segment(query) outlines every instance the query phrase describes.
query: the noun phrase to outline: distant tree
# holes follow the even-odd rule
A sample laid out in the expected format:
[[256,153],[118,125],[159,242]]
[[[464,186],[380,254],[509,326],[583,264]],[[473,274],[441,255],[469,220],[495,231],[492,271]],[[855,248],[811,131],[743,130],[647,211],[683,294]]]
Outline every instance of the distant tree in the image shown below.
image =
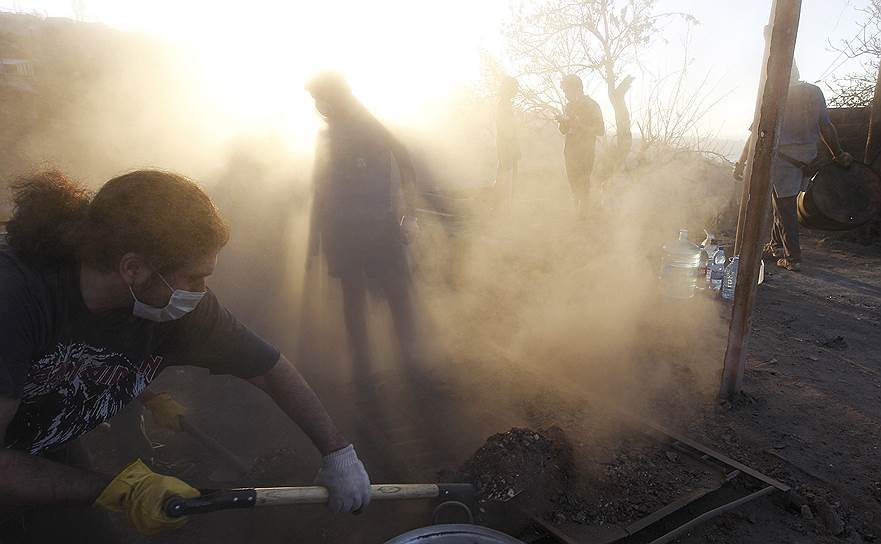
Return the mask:
[[678,68],[667,73],[656,75],[647,70],[635,111],[636,122],[641,134],[641,152],[672,150],[692,151],[725,159],[725,150],[716,149],[714,143],[718,136],[702,122],[712,110],[716,107],[731,93],[731,89],[720,89],[720,80],[712,80],[709,72],[690,80],[692,60],[690,56],[690,36],[687,32],[683,46],[681,63]]
[[837,77],[826,84],[831,89],[829,104],[835,107],[859,107],[871,105],[881,57],[881,0],[871,0],[867,6],[858,10],[864,15],[864,20],[859,30],[853,38],[831,47],[846,59],[862,59],[862,65],[861,69],[841,77]]
[[567,73],[579,74],[585,79],[592,75],[598,75],[605,84],[606,92],[614,110],[617,139],[617,153],[625,157],[632,147],[631,117],[626,98],[634,78],[626,72],[639,64],[639,54],[650,46],[661,32],[660,21],[673,15],[694,21],[690,15],[677,13],[656,13],[656,0],[524,0],[514,7],[512,19],[505,32],[508,53],[529,107],[550,117],[561,107],[563,100],[559,86],[560,78]]

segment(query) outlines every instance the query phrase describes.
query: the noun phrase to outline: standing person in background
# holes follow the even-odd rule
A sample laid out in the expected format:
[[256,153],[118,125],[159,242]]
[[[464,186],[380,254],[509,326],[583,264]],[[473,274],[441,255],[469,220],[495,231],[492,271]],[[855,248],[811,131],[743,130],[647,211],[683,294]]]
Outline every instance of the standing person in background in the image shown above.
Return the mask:
[[495,185],[496,197],[496,208],[502,207],[504,202],[508,201],[511,206],[518,172],[518,164],[520,157],[520,149],[517,131],[515,110],[512,102],[519,89],[518,80],[509,76],[504,76],[499,87],[499,98],[496,115],[496,134],[498,162],[497,173]]
[[582,80],[578,75],[570,74],[562,79],[561,86],[567,101],[563,114],[557,117],[560,132],[565,135],[564,155],[567,174],[579,217],[585,218],[590,205],[590,180],[594,165],[596,140],[605,134],[604,124],[601,110],[597,102],[584,94]]
[[[770,239],[763,251],[763,258],[775,258],[777,266],[792,271],[799,271],[802,258],[800,245],[797,209],[797,196],[804,189],[807,181],[806,171],[810,174],[818,155],[818,142],[822,139],[836,162],[845,167],[849,167],[854,158],[842,149],[836,129],[831,122],[822,90],[815,85],[800,80],[798,68],[793,62],[789,88],[775,155],[771,167],[773,224]],[[742,181],[748,156],[749,140],[735,166],[734,177]]]
[[[415,216],[406,204],[413,201],[413,168],[407,151],[397,140],[355,97],[345,79],[335,72],[323,72],[311,79],[306,86],[327,126],[319,135],[313,176],[314,190],[309,256],[324,254],[330,277],[339,279],[342,290],[344,319],[356,374],[366,375],[371,369],[367,316],[367,294],[371,293],[383,298],[388,303],[402,357],[408,364],[417,357],[418,349],[410,289],[411,280],[405,249],[406,235],[418,229]],[[395,177],[395,166],[399,174],[400,182]]]

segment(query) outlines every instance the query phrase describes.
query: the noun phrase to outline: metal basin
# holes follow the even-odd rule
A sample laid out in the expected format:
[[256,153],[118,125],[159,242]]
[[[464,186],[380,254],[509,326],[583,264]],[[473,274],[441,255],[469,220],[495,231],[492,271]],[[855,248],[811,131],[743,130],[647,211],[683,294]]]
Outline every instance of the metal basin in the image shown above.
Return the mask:
[[848,230],[861,226],[873,218],[881,209],[881,179],[875,171],[861,163],[855,163],[847,170],[833,163],[822,166],[813,178],[807,191],[798,195],[798,213],[799,223],[806,228],[825,230]]
[[413,543],[424,544],[524,544],[520,541],[500,532],[482,526],[467,524],[447,524],[425,527],[411,531],[387,541],[385,544],[409,544]]

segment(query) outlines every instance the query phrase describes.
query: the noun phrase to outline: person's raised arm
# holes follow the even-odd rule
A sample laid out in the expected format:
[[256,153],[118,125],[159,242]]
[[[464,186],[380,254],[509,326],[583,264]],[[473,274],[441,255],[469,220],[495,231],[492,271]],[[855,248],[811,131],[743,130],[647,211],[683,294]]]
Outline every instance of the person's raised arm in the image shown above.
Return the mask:
[[558,114],[555,118],[558,124],[558,129],[561,134],[568,134],[570,129],[570,122],[568,118],[563,114]]
[[337,512],[347,512],[358,511],[368,505],[370,500],[370,480],[352,445],[342,436],[317,396],[293,364],[281,355],[275,365],[262,375],[248,380],[253,384],[264,390],[289,417],[303,430],[323,456],[321,467],[316,478],[317,483],[328,488],[330,509]]
[[853,157],[842,148],[837,131],[834,125],[828,120],[819,124],[819,128],[822,139],[832,155],[834,160],[843,166],[848,167],[853,161]]
[[281,355],[277,363],[262,375],[248,380],[253,384],[264,390],[289,417],[295,423],[304,431],[323,456],[347,446],[349,443],[338,430],[319,399],[298,370],[285,356]]
[[819,88],[816,88],[816,98],[819,112],[818,121],[818,128],[822,139],[832,155],[834,161],[846,168],[850,166],[853,161],[853,157],[842,148],[836,128],[831,121],[826,103],[825,98]]

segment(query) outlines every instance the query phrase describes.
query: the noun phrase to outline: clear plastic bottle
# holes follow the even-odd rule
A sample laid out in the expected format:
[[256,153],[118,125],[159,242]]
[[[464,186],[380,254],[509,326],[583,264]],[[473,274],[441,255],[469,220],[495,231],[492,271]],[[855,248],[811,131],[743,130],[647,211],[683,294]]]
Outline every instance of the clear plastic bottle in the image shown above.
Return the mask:
[[706,237],[702,243],[701,248],[707,255],[712,260],[712,256],[718,248],[718,240],[715,234],[711,233],[706,230],[704,230]]
[[701,245],[702,252],[701,259],[702,271],[705,275],[705,281],[704,288],[710,288],[712,266],[714,262],[715,255],[719,248],[717,239],[715,235],[704,230],[706,237]]
[[722,288],[722,298],[728,301],[733,300],[736,288],[736,283],[739,264],[739,256],[734,255],[731,260],[731,261],[725,269],[724,278]]
[[669,242],[663,246],[663,259],[660,276],[662,292],[668,297],[680,299],[687,299],[694,297],[698,269],[701,257],[701,250],[694,244],[688,241],[688,233],[687,229],[681,229],[677,240]]
[[704,269],[702,271],[704,279],[705,288],[709,289],[711,286],[711,282],[712,270],[714,263],[716,253],[718,253],[718,248],[714,249],[716,250],[710,252],[704,251],[702,255],[702,262],[704,262],[704,255],[706,256],[705,259]]
[[706,289],[710,287],[710,267],[713,263],[713,258],[719,246],[716,240],[716,235],[709,232],[705,228],[704,232],[707,236],[701,244],[701,260],[698,269],[698,277],[704,279],[698,285],[698,289]]
[[720,247],[714,254],[713,261],[708,267],[709,277],[709,286],[712,291],[717,292],[721,290],[724,277],[725,269],[727,258],[725,254],[724,249]]

